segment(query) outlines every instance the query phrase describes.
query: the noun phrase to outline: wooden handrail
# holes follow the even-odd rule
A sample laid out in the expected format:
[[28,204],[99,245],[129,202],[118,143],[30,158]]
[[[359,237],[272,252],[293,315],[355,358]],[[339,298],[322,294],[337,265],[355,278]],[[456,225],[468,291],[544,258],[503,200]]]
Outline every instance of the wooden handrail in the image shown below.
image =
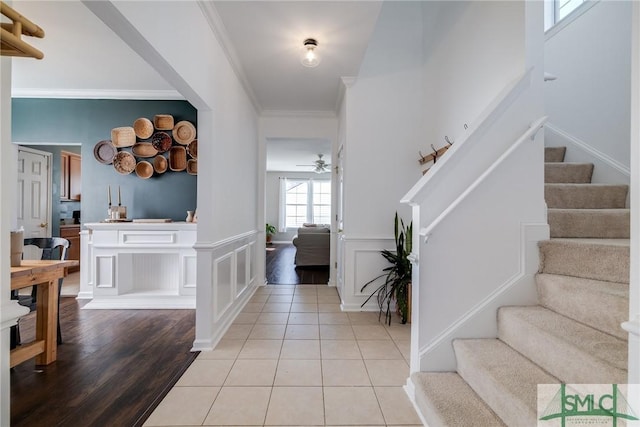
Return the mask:
[[5,56],[11,56],[32,57],[37,59],[41,59],[45,56],[41,51],[30,45],[21,39],[22,35],[44,38],[44,30],[1,1],[0,2],[0,13],[13,21],[12,23],[4,23],[0,24],[0,55]]

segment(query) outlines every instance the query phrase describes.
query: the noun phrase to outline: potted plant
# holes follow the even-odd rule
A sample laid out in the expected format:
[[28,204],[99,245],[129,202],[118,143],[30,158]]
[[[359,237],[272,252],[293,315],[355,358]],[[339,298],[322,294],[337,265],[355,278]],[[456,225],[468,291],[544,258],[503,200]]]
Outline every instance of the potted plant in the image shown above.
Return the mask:
[[372,292],[362,305],[363,306],[372,298],[375,296],[379,305],[380,315],[385,314],[385,322],[391,325],[391,302],[395,301],[398,312],[401,318],[401,323],[405,324],[408,320],[410,315],[409,311],[410,303],[410,289],[412,277],[412,266],[411,262],[408,258],[412,250],[412,222],[406,227],[396,212],[394,226],[394,231],[396,251],[382,250],[381,254],[391,265],[383,269],[383,273],[368,282],[361,289],[361,293],[368,286],[382,278],[384,282]]
[[265,227],[266,239],[266,243],[269,244],[271,243],[273,235],[276,233],[276,227],[268,223],[267,222]]

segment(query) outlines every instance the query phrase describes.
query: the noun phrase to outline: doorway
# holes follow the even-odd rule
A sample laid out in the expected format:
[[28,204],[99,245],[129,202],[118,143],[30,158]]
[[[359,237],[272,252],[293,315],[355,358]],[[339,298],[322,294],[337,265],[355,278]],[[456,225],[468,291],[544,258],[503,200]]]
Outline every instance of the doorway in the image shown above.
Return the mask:
[[[318,138],[267,138],[266,148],[265,205],[265,223],[274,226],[276,230],[266,248],[265,269],[267,284],[329,284],[330,278],[332,205],[332,159],[331,140]],[[307,235],[307,231],[311,231],[315,235]]]
[[17,226],[24,229],[24,238],[39,237],[52,237],[51,206],[52,154],[47,152],[25,147],[18,147],[18,190],[16,207],[17,211]]

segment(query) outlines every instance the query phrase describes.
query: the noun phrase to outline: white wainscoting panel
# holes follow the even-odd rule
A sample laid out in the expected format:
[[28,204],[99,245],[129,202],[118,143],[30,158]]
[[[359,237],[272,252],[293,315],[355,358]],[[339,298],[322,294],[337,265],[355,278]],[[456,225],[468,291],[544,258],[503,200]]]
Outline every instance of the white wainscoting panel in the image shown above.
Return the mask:
[[254,281],[256,273],[256,263],[257,257],[256,246],[257,248],[256,242],[253,242],[249,244],[250,249],[249,250],[250,257],[249,268],[249,281],[250,283]]
[[196,336],[192,351],[203,351],[212,350],[224,334],[238,314],[254,293],[256,288],[255,276],[257,269],[255,264],[257,259],[255,255],[257,249],[256,240],[259,233],[255,230],[217,242],[197,242],[194,246],[197,253],[197,269]]
[[343,266],[342,281],[339,291],[341,299],[341,307],[343,311],[377,311],[378,307],[374,297],[363,307],[362,305],[371,292],[376,289],[375,283],[371,284],[362,292],[360,291],[364,284],[381,274],[383,269],[390,265],[383,257],[380,252],[384,249],[393,250],[395,245],[393,238],[373,237],[351,238],[345,235],[338,243],[343,247],[338,251],[343,257],[342,262]]
[[96,275],[95,273],[96,281],[96,288],[115,288],[115,256],[96,256],[95,259]]
[[231,305],[233,301],[234,292],[233,287],[233,253],[230,253],[214,260],[214,268],[213,275],[216,286],[215,287],[215,310],[214,318],[217,322],[220,318]]
[[177,242],[177,237],[175,232],[168,231],[168,232],[163,231],[159,232],[150,231],[140,232],[120,231],[120,238],[122,245],[138,245],[173,244]]
[[240,248],[235,251],[236,265],[236,297],[244,291],[248,285],[249,273],[250,255],[249,251],[250,249],[249,244]]
[[181,295],[195,295],[195,291],[197,284],[196,280],[197,280],[196,268],[197,258],[196,256],[182,256],[182,270],[183,274],[182,283]]

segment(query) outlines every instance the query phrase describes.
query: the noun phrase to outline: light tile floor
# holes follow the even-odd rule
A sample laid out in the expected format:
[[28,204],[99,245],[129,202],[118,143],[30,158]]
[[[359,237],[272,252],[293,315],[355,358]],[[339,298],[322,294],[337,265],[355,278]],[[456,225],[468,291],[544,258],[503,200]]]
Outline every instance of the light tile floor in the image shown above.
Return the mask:
[[408,360],[409,356],[410,326],[397,323],[387,326],[379,322],[377,313],[358,312],[344,313],[340,311],[338,294],[334,288],[313,285],[279,286],[260,287],[213,352],[201,353],[145,423],[145,426],[381,426],[419,426],[420,422],[402,387],[409,374]]

